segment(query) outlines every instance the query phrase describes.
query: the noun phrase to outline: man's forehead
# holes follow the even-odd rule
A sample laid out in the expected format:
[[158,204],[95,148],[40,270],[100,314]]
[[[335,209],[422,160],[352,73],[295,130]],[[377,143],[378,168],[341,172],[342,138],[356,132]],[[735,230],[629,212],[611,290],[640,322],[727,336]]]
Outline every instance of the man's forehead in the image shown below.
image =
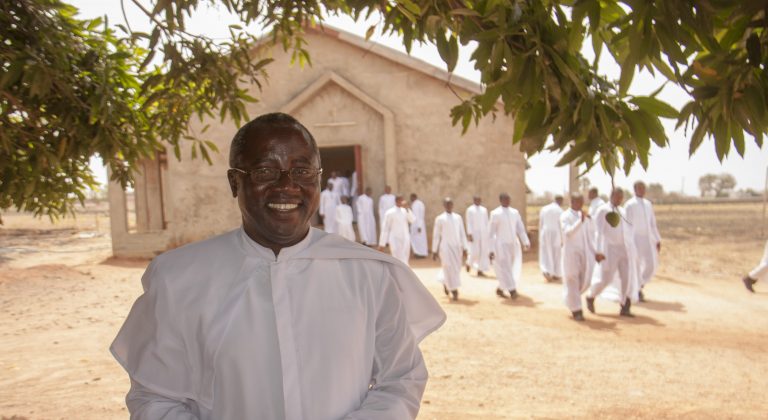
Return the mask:
[[246,134],[245,140],[244,157],[252,159],[264,159],[275,158],[290,154],[296,157],[302,157],[307,159],[316,158],[317,153],[306,133],[297,128],[291,127],[260,127],[258,128],[249,130]]

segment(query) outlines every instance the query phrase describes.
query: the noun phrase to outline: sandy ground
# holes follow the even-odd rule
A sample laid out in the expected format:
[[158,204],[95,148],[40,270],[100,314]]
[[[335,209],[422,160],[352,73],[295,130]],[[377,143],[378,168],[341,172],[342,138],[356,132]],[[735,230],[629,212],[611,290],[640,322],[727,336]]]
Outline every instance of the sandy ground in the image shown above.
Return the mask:
[[[748,294],[738,279],[760,260],[764,240],[760,235],[760,204],[659,206],[657,213],[664,241],[661,268],[646,290],[649,302],[635,306],[636,319],[619,318],[617,304],[597,301],[597,315],[587,314],[588,322],[574,323],[562,303],[562,285],[543,281],[533,252],[527,254],[519,300],[499,300],[494,294],[496,281],[462,274],[461,300],[449,304],[435,278],[438,268],[429,260],[414,261],[414,269],[449,314],[447,324],[421,344],[431,373],[419,419],[586,418],[766,418],[768,411],[768,284],[757,284],[758,294]],[[5,226],[0,227],[0,419],[127,419],[123,401],[128,379],[106,350],[140,290],[139,278],[148,261],[111,260],[106,211],[102,208],[90,208],[76,219],[54,224],[22,215],[4,214]]]

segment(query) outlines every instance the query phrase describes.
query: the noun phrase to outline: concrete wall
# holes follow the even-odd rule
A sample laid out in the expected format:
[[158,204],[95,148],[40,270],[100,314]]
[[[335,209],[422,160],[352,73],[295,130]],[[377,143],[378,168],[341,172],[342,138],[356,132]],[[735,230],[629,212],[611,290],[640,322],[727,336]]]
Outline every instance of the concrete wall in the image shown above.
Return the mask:
[[[373,52],[330,36],[310,31],[307,37],[313,65],[302,68],[290,64],[290,56],[279,47],[260,47],[256,55],[273,57],[276,61],[268,66],[269,78],[260,92],[255,86],[250,93],[261,100],[246,109],[252,118],[266,112],[289,111],[308,127],[321,146],[362,144],[365,185],[372,187],[376,200],[387,182],[404,194],[417,193],[426,205],[429,236],[433,219],[442,211],[441,198],[447,195],[453,196],[458,211],[463,212],[474,194],[481,194],[489,210],[498,206],[498,193],[506,190],[512,197],[512,205],[519,209],[525,209],[524,173],[525,163],[522,155],[511,143],[513,120],[505,117],[487,118],[462,137],[460,127],[451,126],[449,111],[459,100],[443,81],[413,68],[415,60],[405,57],[410,66],[379,56],[378,51],[390,56],[399,55],[376,45]],[[183,161],[168,158],[166,223],[170,246],[177,246],[237,227],[240,223],[236,202],[231,196],[226,179],[229,143],[236,130],[232,122],[192,121],[193,129],[200,131],[204,125],[211,124],[204,136],[218,143],[220,153],[212,156],[214,164],[210,166],[199,159],[191,161],[188,150],[183,151]],[[425,63],[416,63],[426,71],[440,72]]]

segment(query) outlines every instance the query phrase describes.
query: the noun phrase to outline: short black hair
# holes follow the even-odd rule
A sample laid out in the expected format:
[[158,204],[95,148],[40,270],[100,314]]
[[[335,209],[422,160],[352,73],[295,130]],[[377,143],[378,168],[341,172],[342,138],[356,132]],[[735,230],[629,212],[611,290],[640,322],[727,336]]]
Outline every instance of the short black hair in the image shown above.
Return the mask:
[[264,114],[259,116],[247,123],[238,130],[231,142],[229,158],[229,166],[232,168],[237,168],[239,164],[239,159],[249,138],[256,135],[260,132],[275,128],[292,128],[302,133],[318,159],[318,164],[320,167],[320,153],[316,141],[308,129],[292,116],[284,113],[277,112]]

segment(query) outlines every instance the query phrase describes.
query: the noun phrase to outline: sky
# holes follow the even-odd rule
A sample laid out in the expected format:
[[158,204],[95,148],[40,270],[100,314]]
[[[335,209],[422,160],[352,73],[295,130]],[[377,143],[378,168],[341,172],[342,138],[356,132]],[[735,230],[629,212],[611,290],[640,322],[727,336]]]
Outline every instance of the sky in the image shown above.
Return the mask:
[[[671,145],[662,149],[652,144],[649,168],[645,171],[638,164],[628,175],[617,173],[615,179],[616,185],[629,188],[635,180],[662,184],[665,190],[683,193],[689,195],[699,195],[698,178],[709,173],[731,173],[737,180],[736,189],[751,189],[762,192],[768,176],[768,146],[758,147],[751,137],[746,134],[747,147],[743,158],[733,151],[722,163],[717,160],[713,140],[707,138],[693,157],[688,155],[690,132],[686,135],[682,129],[674,131],[675,120],[662,120]],[[568,167],[555,167],[560,155],[550,152],[545,152],[529,157],[530,168],[526,173],[526,184],[536,194],[567,192]],[[234,19],[222,11],[202,7],[198,14],[187,22],[190,32],[216,37],[227,37],[227,25],[235,23]],[[80,10],[82,18],[91,18],[107,15],[110,24],[125,23],[119,0],[67,0]],[[329,25],[364,37],[366,31],[375,21],[355,21],[345,16],[331,16],[325,21]],[[648,94],[660,87],[664,79],[656,79],[646,72],[636,74],[629,93],[639,95]],[[460,50],[460,59],[454,74],[476,82],[481,78],[469,60],[472,51],[470,45]],[[445,65],[440,58],[436,48],[430,45],[415,45],[411,52],[412,56],[444,69]],[[688,100],[687,95],[677,87],[669,85],[657,96],[679,110]],[[125,0],[126,16],[133,30],[144,31],[148,26],[148,20],[130,1]],[[594,168],[585,175],[593,185],[607,192],[610,188],[610,177],[599,168]],[[617,80],[620,72],[617,64],[606,53],[601,55],[600,72],[610,78]],[[404,52],[401,42],[397,37],[381,35],[378,31],[371,38],[373,42]],[[105,171],[95,159],[92,165],[102,183],[106,178]],[[589,59],[593,56],[590,46],[581,52]]]

